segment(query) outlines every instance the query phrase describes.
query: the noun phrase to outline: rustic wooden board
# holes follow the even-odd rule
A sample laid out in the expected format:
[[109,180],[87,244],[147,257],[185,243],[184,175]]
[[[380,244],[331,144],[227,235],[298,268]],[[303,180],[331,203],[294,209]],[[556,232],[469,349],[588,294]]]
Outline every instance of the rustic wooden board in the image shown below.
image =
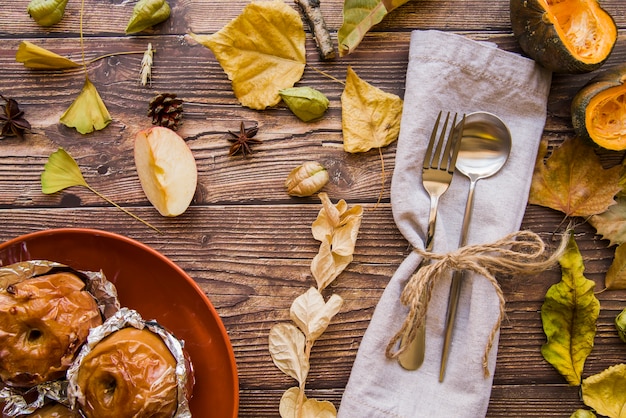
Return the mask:
[[[346,304],[312,351],[312,368],[307,385],[309,395],[338,405],[360,342],[386,283],[411,249],[394,224],[389,198],[396,148],[395,143],[383,149],[384,183],[380,205],[382,166],[378,150],[352,156],[342,150],[340,95],[344,86],[315,70],[319,69],[342,81],[349,65],[365,80],[388,92],[403,96],[411,30],[436,29],[457,32],[473,39],[494,42],[503,50],[521,52],[511,33],[507,0],[480,2],[473,0],[414,0],[397,9],[369,33],[353,55],[329,62],[320,62],[311,36],[307,36],[307,66],[301,84],[320,89],[332,102],[325,118],[305,125],[282,105],[260,112],[241,107],[233,95],[229,81],[210,50],[190,40],[188,33],[214,33],[239,13],[248,1],[200,0],[171,0],[172,19],[141,35],[125,36],[123,31],[131,11],[131,2],[116,0],[87,1],[84,24],[86,59],[127,51],[142,51],[150,41],[156,49],[152,87],[143,89],[138,83],[141,54],[111,56],[88,65],[88,73],[113,116],[113,123],[103,131],[84,136],[59,124],[58,119],[80,90],[85,76],[80,70],[42,72],[27,70],[13,59],[20,41],[27,40],[79,61],[79,1],[70,1],[66,18],[54,28],[40,29],[25,12],[28,0],[11,1],[0,7],[0,94],[17,99],[34,129],[25,139],[0,139],[0,241],[47,228],[70,227],[96,228],[118,233],[148,244],[176,262],[196,280],[215,305],[230,335],[239,369],[241,405],[240,417],[277,417],[280,395],[295,383],[273,366],[266,343],[271,325],[289,320],[288,309],[293,299],[313,284],[309,266],[319,244],[311,236],[310,226],[320,208],[316,198],[289,198],[282,187],[288,171],[306,159],[318,160],[328,168],[331,180],[325,189],[334,200],[342,198],[366,208],[353,262],[328,291],[343,296]],[[502,326],[489,417],[565,417],[583,405],[576,388],[570,387],[542,357],[539,349],[545,341],[539,311],[547,288],[559,280],[560,272],[554,269],[536,276],[500,278],[507,302],[507,318]],[[147,203],[134,168],[132,146],[135,133],[150,126],[146,111],[149,100],[159,92],[176,92],[185,102],[185,121],[179,131],[191,148],[198,162],[199,186],[190,210],[178,218],[164,219]],[[85,189],[75,188],[50,196],[41,193],[39,176],[50,153],[62,146],[75,157],[90,185],[161,229],[160,235],[109,205]],[[587,376],[626,359],[626,345],[618,340],[612,320],[626,305],[626,291],[598,293],[602,308],[595,345],[584,372]],[[570,99],[594,74],[554,75],[544,136],[552,147],[574,135],[570,119]],[[586,274],[601,289],[614,249],[579,218],[576,237],[585,261]],[[258,123],[260,143],[251,158],[228,157],[228,131],[237,131],[241,121]],[[562,213],[529,205],[522,226],[538,233],[548,242],[564,227]],[[605,68],[626,62],[626,10],[622,0],[602,0],[620,28],[618,43]],[[341,24],[342,1],[324,0],[321,7],[334,38]],[[621,162],[623,153],[599,152],[607,167]]]

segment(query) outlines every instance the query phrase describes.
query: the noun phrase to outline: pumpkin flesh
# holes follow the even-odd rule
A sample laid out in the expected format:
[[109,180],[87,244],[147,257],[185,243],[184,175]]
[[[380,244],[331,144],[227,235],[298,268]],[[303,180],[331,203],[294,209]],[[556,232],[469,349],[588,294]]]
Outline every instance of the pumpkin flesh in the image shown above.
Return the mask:
[[609,55],[617,38],[617,30],[610,16],[599,5],[596,0],[540,0],[546,11],[544,18],[551,22],[564,45],[571,54],[582,62],[592,64],[602,61]]
[[623,149],[626,142],[626,85],[623,84],[619,86],[610,88],[596,95],[590,100],[585,117],[585,124],[590,136],[596,144],[606,149],[619,150]]

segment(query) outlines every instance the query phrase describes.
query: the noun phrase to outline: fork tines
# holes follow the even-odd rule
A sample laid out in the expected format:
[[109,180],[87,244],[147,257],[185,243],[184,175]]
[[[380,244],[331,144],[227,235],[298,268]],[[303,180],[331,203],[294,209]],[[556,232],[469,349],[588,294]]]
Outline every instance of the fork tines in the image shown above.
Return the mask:
[[[462,124],[460,131],[455,135],[453,131],[456,125],[457,117],[456,112],[454,115],[447,141],[445,139],[447,129],[450,115],[450,111],[447,114],[440,133],[439,140],[436,140],[437,135],[441,118],[443,112],[440,111],[436,120],[425,155],[423,166],[424,169],[432,168],[435,169],[445,170],[450,173],[454,172],[457,155],[458,147],[460,143],[462,128]],[[442,150],[444,142],[446,143],[445,148],[442,155]],[[435,148],[433,153],[433,147]]]

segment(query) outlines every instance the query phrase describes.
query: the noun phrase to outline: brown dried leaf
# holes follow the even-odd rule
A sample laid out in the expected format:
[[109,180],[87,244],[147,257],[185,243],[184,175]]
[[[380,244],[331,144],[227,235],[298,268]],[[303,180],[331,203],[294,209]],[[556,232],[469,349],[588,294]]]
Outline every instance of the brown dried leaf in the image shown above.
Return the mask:
[[548,207],[562,212],[569,216],[579,216],[586,217],[604,212],[607,208],[615,203],[614,197],[620,190],[618,183],[620,177],[621,167],[617,166],[609,169],[604,169],[592,147],[575,138],[564,142],[559,148],[555,149],[550,157],[544,162],[544,157],[547,151],[547,142],[542,140],[534,172],[530,192],[529,203]]
[[323,206],[312,226],[312,232],[315,239],[321,241],[319,252],[312,261],[311,270],[320,291],[330,284],[347,266],[352,260],[357,237],[361,222],[363,210],[360,205],[356,205],[350,209],[345,201],[341,200],[334,206],[326,193],[322,192],[318,195],[322,201]]
[[275,325],[270,329],[269,338],[269,349],[273,362],[282,372],[295,379],[301,384],[306,380],[310,366],[308,358],[305,353],[306,340],[304,334],[294,325],[287,323],[280,323]]
[[607,272],[605,279],[605,287],[610,290],[626,289],[626,244],[620,244],[616,249],[613,261]]
[[[298,417],[303,418],[332,418],[336,417],[337,413],[336,409],[333,404],[327,401],[318,401],[314,399],[307,399],[306,395],[300,393],[300,389],[297,387],[292,387],[285,392],[281,398],[279,410],[281,418],[294,418]],[[303,402],[301,406],[301,414],[297,415],[298,396],[303,396]]]
[[601,214],[590,216],[592,217],[588,220],[602,238],[610,241],[610,245],[619,245],[626,242],[626,198],[622,197],[617,197],[617,204],[613,205]]
[[318,290],[312,287],[306,292],[297,298],[293,303],[290,310],[291,319],[295,322],[305,335],[308,341],[313,342],[325,331],[333,317],[337,314],[343,304],[343,300],[340,296],[335,294],[331,296],[326,303],[323,297]]

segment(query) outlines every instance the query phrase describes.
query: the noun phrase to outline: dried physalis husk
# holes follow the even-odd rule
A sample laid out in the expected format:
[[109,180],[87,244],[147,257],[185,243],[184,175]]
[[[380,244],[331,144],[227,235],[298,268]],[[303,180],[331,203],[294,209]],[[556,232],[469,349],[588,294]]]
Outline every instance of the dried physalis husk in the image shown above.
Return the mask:
[[319,91],[309,87],[292,87],[294,88],[283,89],[279,91],[280,96],[294,114],[303,121],[306,122],[320,118],[327,111],[329,104],[329,100],[324,94]]
[[288,195],[302,197],[310,196],[322,189],[329,180],[329,176],[327,170],[318,162],[309,161],[293,169],[288,176],[285,185]]
[[45,26],[51,26],[59,22],[63,17],[68,0],[31,0],[27,8],[27,11],[32,18],[40,25]]
[[137,33],[166,20],[169,18],[171,10],[169,4],[164,0],[140,0],[135,6],[131,17],[125,30],[126,34]]

